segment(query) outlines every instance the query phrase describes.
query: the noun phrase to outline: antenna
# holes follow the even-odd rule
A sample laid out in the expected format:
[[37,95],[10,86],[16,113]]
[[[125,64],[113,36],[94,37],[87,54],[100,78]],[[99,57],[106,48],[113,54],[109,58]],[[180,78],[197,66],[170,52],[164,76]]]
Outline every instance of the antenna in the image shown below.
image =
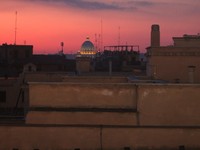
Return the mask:
[[64,52],[63,48],[64,46],[64,42],[61,42],[61,53],[64,54],[63,52]]
[[101,18],[101,46],[100,47],[102,52],[103,40],[103,22]]
[[98,50],[98,45],[97,34],[95,32],[95,48],[97,52]]
[[14,45],[16,45],[17,32],[17,10],[15,13],[15,34]]
[[100,53],[101,51],[101,44],[100,46],[101,38],[101,34],[99,34],[98,39],[98,47]]
[[121,35],[120,30],[121,30],[119,25],[118,30],[118,45],[120,45],[121,39]]

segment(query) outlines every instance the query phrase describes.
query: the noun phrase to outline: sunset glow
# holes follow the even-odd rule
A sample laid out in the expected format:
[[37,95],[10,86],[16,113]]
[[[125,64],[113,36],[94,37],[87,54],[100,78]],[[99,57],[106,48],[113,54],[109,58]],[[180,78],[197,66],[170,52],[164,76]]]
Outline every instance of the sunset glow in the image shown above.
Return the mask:
[[184,34],[195,34],[200,33],[200,21],[199,17],[200,11],[200,0],[146,0],[142,1],[138,0],[2,0],[0,7],[0,16],[1,20],[0,33],[0,44],[6,43],[13,44],[15,36],[15,13],[17,10],[17,35],[16,44],[29,44],[34,46],[34,53],[57,53],[61,48],[60,43],[64,41],[64,53],[72,53],[77,52],[87,36],[89,36],[92,42],[95,43],[95,33],[98,39],[102,31],[103,35],[103,46],[119,44],[119,33],[120,35],[120,44],[140,45],[140,51],[145,52],[145,48],[149,46],[150,40],[150,28],[152,24],[159,24],[161,33],[161,45],[172,45],[172,36],[181,36]]

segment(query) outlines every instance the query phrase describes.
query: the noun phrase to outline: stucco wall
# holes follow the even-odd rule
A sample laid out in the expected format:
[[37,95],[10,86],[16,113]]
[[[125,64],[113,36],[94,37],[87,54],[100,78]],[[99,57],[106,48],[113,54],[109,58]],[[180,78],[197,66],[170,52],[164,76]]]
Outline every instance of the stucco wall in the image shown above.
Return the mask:
[[30,107],[69,107],[67,108],[73,107],[80,108],[78,107],[85,108],[83,107],[113,108],[136,108],[136,100],[135,102],[136,92],[133,84],[104,84],[82,83],[61,83],[57,82],[59,83],[30,83],[29,89],[30,99]]
[[151,47],[147,49],[147,56],[148,54],[147,61],[147,75],[150,76],[154,76],[155,79],[159,79],[166,80],[174,83],[177,78],[182,83],[189,83],[189,71],[188,66],[195,66],[194,77],[194,83],[200,83],[200,58],[199,60],[200,48],[198,47],[180,47],[166,46],[164,47]]
[[[105,123],[112,124],[112,121],[108,121],[110,117],[116,119],[113,123],[116,124],[121,124],[121,120],[125,124],[127,118],[131,120],[126,123],[135,125],[137,119],[138,124],[142,126],[200,126],[200,100],[200,85],[188,84],[122,84],[89,84],[55,83],[30,83],[29,91],[30,97],[30,108],[46,108],[48,112],[43,111],[36,114],[35,110],[31,111],[28,117],[29,122],[37,122],[37,114],[38,115],[43,117],[49,115],[50,122],[54,123],[50,118],[57,118],[67,116],[72,116],[72,123],[89,123],[90,121],[95,122],[93,119],[96,117],[96,123]],[[50,108],[66,108],[63,110],[66,114],[56,112]],[[103,121],[97,121],[100,116],[106,120]],[[86,118],[85,122],[80,122],[81,118]],[[89,108],[104,109],[97,111]],[[70,119],[66,117],[66,121],[70,121]],[[76,108],[76,110],[69,110],[72,108]],[[61,119],[58,124],[62,123]],[[110,108],[111,112],[107,112]],[[34,119],[31,121],[31,116]],[[87,110],[81,110],[85,108]],[[121,114],[122,118],[119,117]],[[76,119],[80,121],[75,121]]]
[[61,126],[59,127],[47,126],[0,126],[0,150],[12,150],[13,148],[17,148],[20,150],[31,150],[35,149],[46,150],[74,150],[75,148],[79,148],[82,150],[123,150],[125,146],[135,150],[153,149],[168,150],[176,149],[177,150],[180,145],[184,145],[187,150],[193,150],[200,147],[199,138],[200,140],[200,129],[186,128],[134,128],[126,127],[122,128],[116,127],[79,127]]
[[139,93],[138,108],[140,121],[140,125],[171,126],[200,126],[200,100],[199,102],[200,96],[200,85],[184,84],[186,85],[176,84],[161,84],[159,85],[153,84],[149,85],[143,85],[139,86]]
[[155,78],[157,79],[161,79],[166,80],[171,82],[175,82],[176,79],[178,79],[183,83],[189,83],[189,71],[188,66],[195,66],[194,78],[194,82],[196,83],[200,83],[200,76],[199,78],[200,72],[200,61],[199,57],[181,56],[154,56],[149,60],[149,64],[152,68],[152,71],[155,72]]

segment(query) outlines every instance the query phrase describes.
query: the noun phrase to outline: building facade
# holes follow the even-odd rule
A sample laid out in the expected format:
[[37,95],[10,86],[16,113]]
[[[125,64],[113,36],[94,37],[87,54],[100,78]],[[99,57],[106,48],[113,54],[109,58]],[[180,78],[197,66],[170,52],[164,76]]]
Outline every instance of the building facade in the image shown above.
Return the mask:
[[31,58],[33,54],[33,46],[31,45],[12,45],[4,44],[0,46],[0,76],[17,76],[21,73],[23,72],[23,66],[26,64],[27,60],[31,59]]
[[173,37],[174,45],[168,46],[160,46],[160,35],[159,26],[157,25],[152,25],[151,38],[151,46],[147,48],[147,76],[151,77],[154,79],[160,79],[165,80],[171,82],[194,83],[200,83],[200,35],[185,35],[182,37]]
[[77,54],[76,59],[76,71],[79,75],[82,72],[89,72],[94,71],[93,59],[94,59],[96,54],[96,50],[93,44],[90,40],[88,36],[81,46],[80,50]]

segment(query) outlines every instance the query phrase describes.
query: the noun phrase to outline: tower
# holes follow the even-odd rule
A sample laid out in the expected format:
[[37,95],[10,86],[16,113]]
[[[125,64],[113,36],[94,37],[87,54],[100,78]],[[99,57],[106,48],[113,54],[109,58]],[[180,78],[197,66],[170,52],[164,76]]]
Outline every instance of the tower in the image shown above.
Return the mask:
[[160,32],[159,25],[155,24],[154,23],[151,27],[151,47],[159,47],[160,45]]

